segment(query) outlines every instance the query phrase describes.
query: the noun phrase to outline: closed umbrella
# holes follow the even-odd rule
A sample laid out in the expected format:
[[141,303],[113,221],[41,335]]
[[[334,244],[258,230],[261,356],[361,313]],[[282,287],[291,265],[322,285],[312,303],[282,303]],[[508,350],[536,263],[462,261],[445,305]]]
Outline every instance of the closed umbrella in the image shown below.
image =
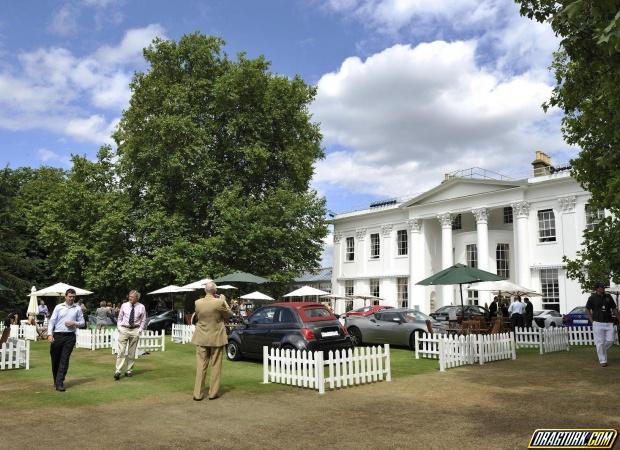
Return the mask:
[[30,299],[27,311],[27,315],[30,316],[36,317],[38,313],[38,299],[36,294],[35,294],[37,290],[35,286],[32,286],[31,290]]
[[458,284],[460,289],[460,297],[463,317],[464,315],[464,310],[462,285],[467,284],[485,281],[499,281],[504,279],[496,274],[461,264],[456,264],[416,283],[418,285],[454,285]]

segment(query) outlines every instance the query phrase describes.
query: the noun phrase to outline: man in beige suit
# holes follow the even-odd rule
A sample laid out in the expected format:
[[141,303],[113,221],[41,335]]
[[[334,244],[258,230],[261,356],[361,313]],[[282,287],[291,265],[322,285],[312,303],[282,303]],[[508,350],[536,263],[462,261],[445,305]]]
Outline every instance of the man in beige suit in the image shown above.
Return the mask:
[[205,287],[206,296],[195,302],[195,313],[197,320],[195,331],[191,342],[196,345],[196,375],[193,399],[200,402],[204,397],[204,384],[208,366],[211,365],[211,372],[209,385],[208,400],[218,399],[223,353],[228,340],[224,321],[233,315],[227,304],[224,295],[215,296],[217,288],[214,282],[208,282]]

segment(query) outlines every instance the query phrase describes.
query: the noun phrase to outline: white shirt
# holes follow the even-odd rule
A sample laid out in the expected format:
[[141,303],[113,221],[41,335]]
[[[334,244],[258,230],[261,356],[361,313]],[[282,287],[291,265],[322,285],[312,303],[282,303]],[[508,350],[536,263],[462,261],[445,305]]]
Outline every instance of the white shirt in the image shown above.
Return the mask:
[[526,306],[524,303],[514,301],[510,306],[508,310],[511,317],[514,314],[519,314],[523,315],[525,312]]

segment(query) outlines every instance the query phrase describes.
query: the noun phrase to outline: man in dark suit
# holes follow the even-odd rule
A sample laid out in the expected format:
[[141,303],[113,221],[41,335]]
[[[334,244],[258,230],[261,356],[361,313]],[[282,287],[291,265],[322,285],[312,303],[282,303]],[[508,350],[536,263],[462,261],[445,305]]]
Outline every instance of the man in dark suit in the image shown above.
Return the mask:
[[204,397],[204,385],[208,366],[211,365],[211,370],[208,395],[209,401],[218,398],[221,375],[221,369],[223,354],[228,341],[225,325],[225,320],[232,316],[232,312],[228,306],[224,295],[215,296],[217,288],[214,282],[208,282],[205,287],[206,296],[195,302],[195,315],[197,319],[196,328],[191,342],[196,346],[196,375],[193,399],[200,402]]
[[524,314],[525,322],[525,326],[526,328],[530,328],[532,327],[533,317],[533,305],[530,301],[529,298],[525,297],[524,299],[525,305],[525,316]]

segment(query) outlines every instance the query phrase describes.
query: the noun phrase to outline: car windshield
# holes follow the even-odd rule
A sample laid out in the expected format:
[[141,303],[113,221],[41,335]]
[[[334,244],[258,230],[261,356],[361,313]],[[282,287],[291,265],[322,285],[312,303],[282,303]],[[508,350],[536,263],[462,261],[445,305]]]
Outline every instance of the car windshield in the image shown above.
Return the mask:
[[431,317],[419,311],[413,310],[408,310],[404,312],[403,311],[403,316],[407,322],[420,321],[427,321],[425,320],[435,321]]

